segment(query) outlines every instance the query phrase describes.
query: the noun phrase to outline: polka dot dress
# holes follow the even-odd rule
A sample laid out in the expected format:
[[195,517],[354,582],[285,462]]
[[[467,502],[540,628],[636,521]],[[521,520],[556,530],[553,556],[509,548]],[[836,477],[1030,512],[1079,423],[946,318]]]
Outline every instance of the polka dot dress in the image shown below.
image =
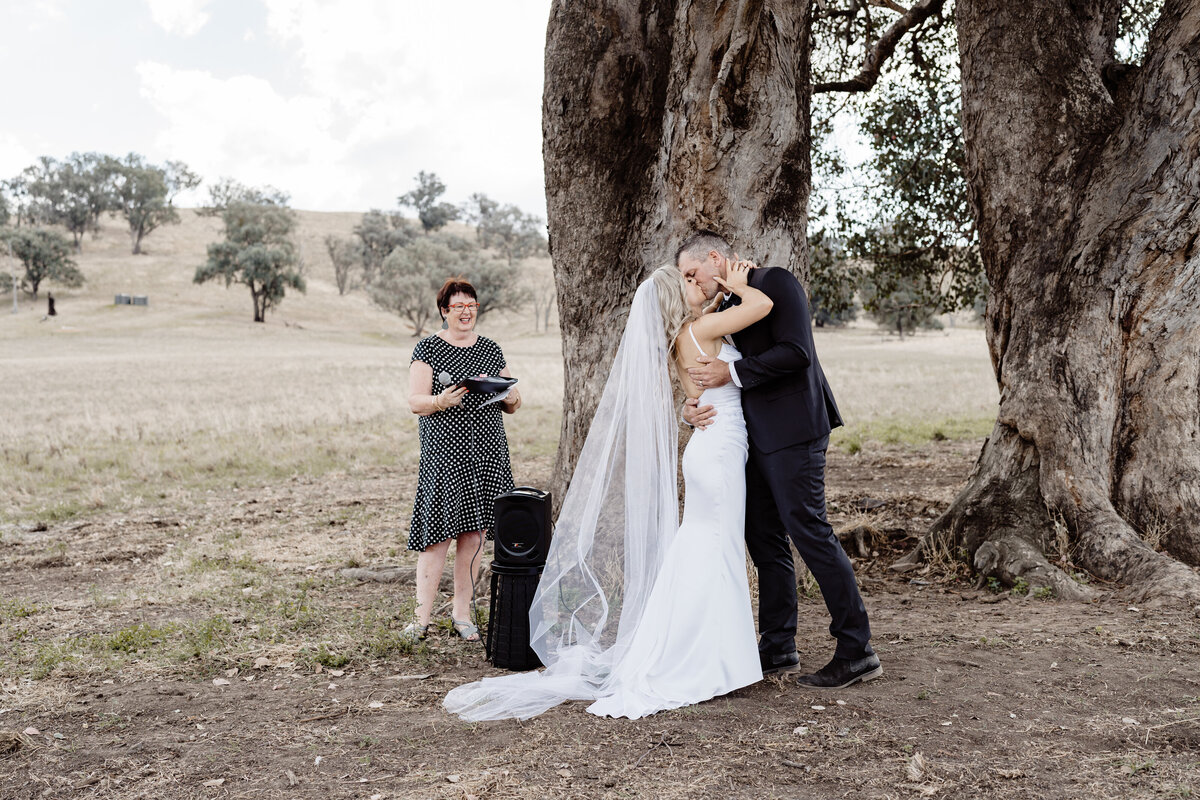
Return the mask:
[[[460,405],[419,418],[420,457],[419,478],[407,549],[419,551],[463,533],[487,529],[490,540],[494,523],[494,497],[513,489],[509,451],[502,419],[501,402],[479,408],[496,395],[468,392]],[[507,366],[501,348],[494,341],[482,336],[471,346],[460,348],[434,335],[421,340],[413,350],[412,361],[422,361],[432,368],[433,378],[429,393],[436,395],[445,388],[438,379],[442,372],[449,373],[453,382],[483,374],[495,377]]]

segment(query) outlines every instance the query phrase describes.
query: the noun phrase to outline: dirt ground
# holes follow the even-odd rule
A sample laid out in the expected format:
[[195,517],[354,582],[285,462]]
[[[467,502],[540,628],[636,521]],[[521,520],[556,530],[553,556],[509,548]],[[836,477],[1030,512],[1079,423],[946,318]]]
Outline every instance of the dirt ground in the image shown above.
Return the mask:
[[[413,476],[408,468],[174,497],[121,515],[103,513],[54,524],[9,528],[0,539],[1,654],[13,673],[0,675],[0,797],[7,798],[840,798],[1102,798],[1191,797],[1200,791],[1200,621],[1192,609],[1140,608],[1114,587],[1097,604],[1072,604],[978,587],[952,568],[898,574],[888,568],[948,503],[977,455],[977,442],[936,442],[919,448],[883,447],[830,454],[829,498],[835,528],[865,526],[868,555],[855,559],[885,675],[872,683],[829,694],[803,690],[787,679],[773,679],[700,705],[633,721],[592,718],[580,703],[560,707],[530,721],[465,724],[441,711],[440,700],[456,684],[494,673],[478,645],[451,638],[443,628],[416,652],[373,643],[402,626],[412,586],[349,580],[340,571],[355,564],[404,563],[403,531]],[[820,668],[833,649],[821,598],[803,597],[798,647],[804,668]],[[164,650],[181,620],[195,650],[188,658]],[[550,466],[544,460],[527,479],[544,481]],[[272,614],[298,622],[273,629]]]

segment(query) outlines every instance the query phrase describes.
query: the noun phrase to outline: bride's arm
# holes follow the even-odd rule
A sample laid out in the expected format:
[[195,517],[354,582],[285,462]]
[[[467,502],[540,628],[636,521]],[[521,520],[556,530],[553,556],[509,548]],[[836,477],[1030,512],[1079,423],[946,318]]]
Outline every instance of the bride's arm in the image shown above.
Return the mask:
[[741,303],[723,311],[703,314],[693,325],[693,331],[699,336],[714,340],[726,335],[738,332],[765,318],[773,308],[773,301],[763,292],[749,285],[746,281],[746,270],[739,261],[738,266],[728,272],[728,281],[719,281],[721,285],[739,296]]

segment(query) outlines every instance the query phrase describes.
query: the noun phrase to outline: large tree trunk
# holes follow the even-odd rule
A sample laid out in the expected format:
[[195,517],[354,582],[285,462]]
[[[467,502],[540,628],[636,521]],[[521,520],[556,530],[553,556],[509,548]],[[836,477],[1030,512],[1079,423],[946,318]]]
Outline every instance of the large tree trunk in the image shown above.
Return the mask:
[[606,379],[635,288],[654,268],[671,260],[680,239],[693,227],[712,227],[728,235],[742,255],[807,276],[807,202],[810,186],[809,139],[809,2],[785,0],[555,0],[548,26],[543,118],[548,217],[565,366],[564,414],[554,481],[556,499],[567,484]]
[[924,545],[966,550],[981,573],[1052,588],[1065,596],[1089,595],[1058,567],[1075,563],[1104,580],[1131,584],[1143,598],[1200,600],[1200,579],[1190,565],[1200,564],[1200,251],[1195,247],[1200,224],[1200,0],[1167,0],[1140,70],[1125,72],[1110,67],[1119,2],[1064,3],[1059,0],[958,0],[967,169],[991,293],[986,314],[989,347],[1001,393],[998,419],[965,489],[935,526]]

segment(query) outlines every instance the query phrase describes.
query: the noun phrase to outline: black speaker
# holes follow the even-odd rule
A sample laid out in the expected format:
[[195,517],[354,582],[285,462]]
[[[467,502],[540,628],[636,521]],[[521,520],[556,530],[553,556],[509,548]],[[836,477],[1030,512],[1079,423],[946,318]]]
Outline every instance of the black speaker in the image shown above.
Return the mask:
[[544,565],[547,559],[551,536],[551,494],[531,487],[520,486],[495,498],[494,564],[507,567],[531,567]]
[[517,671],[533,670],[543,665],[530,645],[530,628],[529,613],[542,570],[541,566],[531,567],[508,568],[493,563],[491,578],[491,596],[486,641],[486,656],[497,667]]

